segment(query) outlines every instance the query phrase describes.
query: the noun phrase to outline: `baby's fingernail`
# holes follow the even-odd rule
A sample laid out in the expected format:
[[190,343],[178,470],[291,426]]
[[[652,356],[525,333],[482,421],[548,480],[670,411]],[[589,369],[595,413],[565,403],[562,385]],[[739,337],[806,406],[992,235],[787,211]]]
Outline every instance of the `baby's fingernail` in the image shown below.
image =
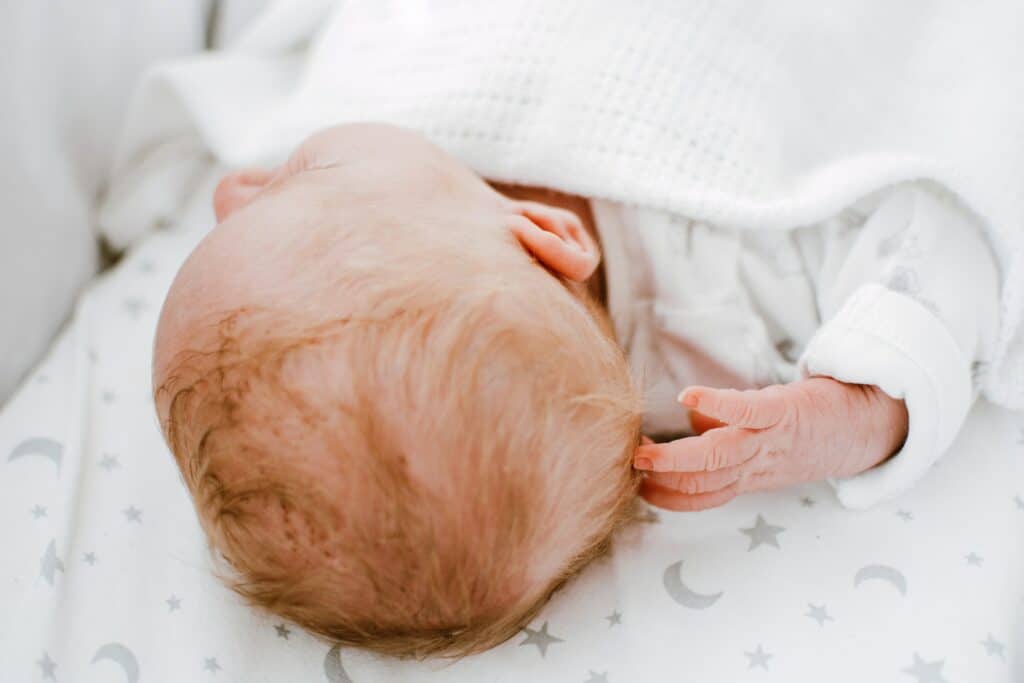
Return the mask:
[[696,407],[698,403],[698,399],[696,394],[687,394],[685,390],[678,395],[677,400],[687,407]]
[[644,457],[638,457],[634,459],[634,467],[637,469],[646,470],[650,470],[653,466],[653,462],[650,458]]

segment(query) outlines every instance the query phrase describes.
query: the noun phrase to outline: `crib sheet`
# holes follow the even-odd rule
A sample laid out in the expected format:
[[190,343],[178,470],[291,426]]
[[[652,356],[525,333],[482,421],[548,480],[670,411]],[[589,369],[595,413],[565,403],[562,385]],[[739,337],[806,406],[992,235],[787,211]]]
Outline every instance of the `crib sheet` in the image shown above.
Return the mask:
[[986,404],[977,405],[953,449],[915,489],[895,502],[862,512],[842,509],[825,483],[740,498],[719,509],[687,514],[654,511],[619,537],[612,552],[564,589],[518,636],[492,651],[459,661],[397,661],[320,642],[295,626],[249,608],[214,578],[204,540],[184,487],[158,431],[150,397],[149,367],[153,332],[162,297],[183,257],[214,221],[208,207],[212,175],[172,227],[148,237],[82,295],[73,319],[47,356],[0,414],[0,681],[56,681],[60,683],[325,681],[331,683],[483,682],[594,683],[793,681],[1004,682],[1024,680],[1021,656],[1024,583],[1024,419]]

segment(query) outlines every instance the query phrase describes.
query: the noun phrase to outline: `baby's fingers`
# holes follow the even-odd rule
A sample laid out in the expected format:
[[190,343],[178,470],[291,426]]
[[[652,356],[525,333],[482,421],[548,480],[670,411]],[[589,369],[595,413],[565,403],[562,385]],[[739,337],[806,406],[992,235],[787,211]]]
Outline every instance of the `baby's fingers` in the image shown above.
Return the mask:
[[639,447],[633,465],[638,469],[656,472],[700,472],[710,470],[717,470],[742,464],[759,453],[761,449],[761,440],[750,430],[732,427],[709,430],[700,436],[686,437],[668,443],[645,445]]
[[732,500],[738,493],[738,484],[734,483],[726,488],[711,492],[690,495],[664,488],[650,481],[646,481],[642,484],[640,494],[647,502],[658,507],[678,511],[696,511],[720,506]]
[[742,391],[730,389],[718,389],[698,386],[688,388],[681,393],[679,399],[684,406],[729,425],[757,429],[772,427],[786,418],[791,402],[786,390],[781,384],[760,389]]
[[649,472],[646,480],[663,488],[690,495],[717,491],[737,482],[742,476],[746,464],[717,470],[697,472]]

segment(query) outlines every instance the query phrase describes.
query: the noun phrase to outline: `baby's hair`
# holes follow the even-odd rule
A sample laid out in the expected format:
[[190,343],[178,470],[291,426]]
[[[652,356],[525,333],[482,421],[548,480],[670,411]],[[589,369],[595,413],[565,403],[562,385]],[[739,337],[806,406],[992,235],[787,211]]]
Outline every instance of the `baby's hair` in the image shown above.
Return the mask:
[[[214,320],[216,344],[178,353],[156,393],[165,435],[191,493],[211,545],[231,566],[225,580],[246,599],[329,640],[400,656],[460,656],[488,649],[515,635],[566,580],[607,549],[613,532],[631,517],[639,479],[630,463],[640,437],[639,399],[623,358],[599,316],[555,278],[532,270],[522,279],[496,274],[421,254],[427,266],[349,272],[344,292],[359,301],[336,319],[311,321],[292,310],[239,309]],[[462,277],[447,277],[446,269],[460,269]]]

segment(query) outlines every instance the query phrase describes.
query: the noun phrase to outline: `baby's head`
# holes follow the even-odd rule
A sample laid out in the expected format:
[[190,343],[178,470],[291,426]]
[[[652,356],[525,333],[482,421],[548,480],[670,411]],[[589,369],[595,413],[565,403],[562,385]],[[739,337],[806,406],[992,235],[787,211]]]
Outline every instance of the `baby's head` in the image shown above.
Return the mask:
[[575,215],[557,208],[506,198],[443,152],[411,133],[380,125],[351,125],[316,134],[276,171],[229,174],[216,190],[217,225],[182,266],[164,305],[156,342],[153,376],[160,421],[212,546],[232,565],[232,585],[243,597],[332,640],[399,655],[464,654],[486,649],[514,635],[561,583],[604,550],[613,531],[629,514],[638,481],[630,463],[640,435],[639,400],[608,324],[581,284],[598,264],[598,249]]

